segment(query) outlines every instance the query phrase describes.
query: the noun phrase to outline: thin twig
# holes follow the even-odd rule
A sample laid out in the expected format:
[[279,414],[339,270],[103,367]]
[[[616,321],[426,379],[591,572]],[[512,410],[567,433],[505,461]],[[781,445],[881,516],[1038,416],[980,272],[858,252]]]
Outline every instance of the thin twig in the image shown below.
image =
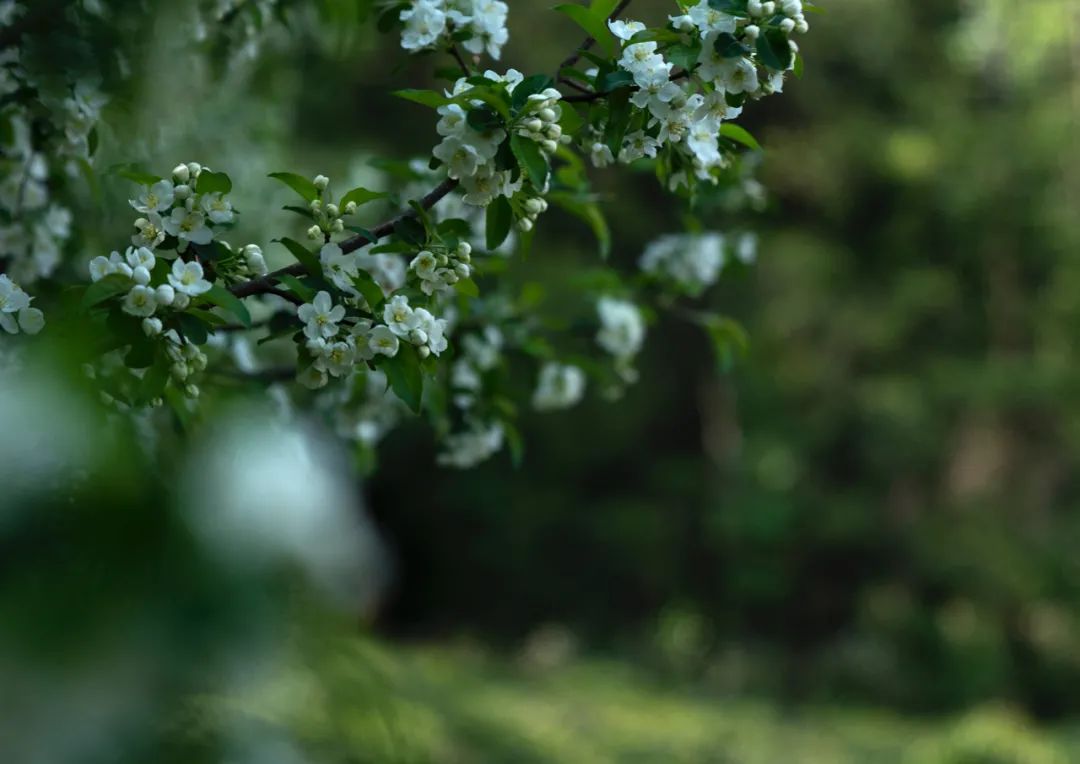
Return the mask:
[[449,51],[463,71],[465,77],[469,77],[471,74],[471,70],[461,53],[456,45],[450,45]]
[[[296,296],[282,290],[276,289],[275,284],[283,275],[300,276],[305,272],[305,266],[299,262],[263,276],[235,285],[230,290],[234,295],[241,298],[259,294],[276,294],[299,305]],[[344,253],[351,253],[390,234],[401,221],[416,216],[415,210],[410,209],[382,223],[370,230],[371,238],[364,234],[359,234],[341,243],[340,247]],[[431,208],[459,185],[457,180],[447,179],[418,201],[422,209],[427,210]]]

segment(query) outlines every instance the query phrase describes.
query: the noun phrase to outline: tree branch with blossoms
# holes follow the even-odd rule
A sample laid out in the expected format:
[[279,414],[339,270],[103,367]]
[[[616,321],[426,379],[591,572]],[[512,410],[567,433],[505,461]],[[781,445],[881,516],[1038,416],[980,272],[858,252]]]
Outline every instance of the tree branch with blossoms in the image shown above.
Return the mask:
[[[612,245],[600,198],[592,189],[589,167],[650,166],[663,189],[696,210],[722,194],[756,199],[760,192],[748,169],[759,144],[733,120],[761,97],[781,92],[788,72],[802,72],[794,35],[809,30],[801,0],[674,0],[668,22],[656,28],[621,18],[631,0],[599,0],[556,7],[589,35],[551,76],[471,67],[485,56],[498,60],[508,39],[508,5],[498,0],[414,0],[389,5],[379,26],[399,30],[401,46],[410,53],[434,51],[452,56],[463,73],[444,90],[400,89],[395,95],[436,112],[439,141],[428,160],[415,161],[393,189],[354,188],[333,195],[329,177],[272,173],[300,199],[285,209],[305,219],[306,237],[275,239],[294,261],[270,272],[261,245],[232,246],[225,237],[235,221],[229,176],[191,161],[160,177],[129,167],[120,172],[140,189],[130,203],[137,213],[129,248],[93,258],[79,304],[87,319],[109,337],[107,353],[90,365],[107,402],[124,409],[162,408],[184,423],[198,417],[198,400],[217,378],[287,386],[284,395],[324,412],[342,434],[368,449],[406,412],[425,413],[443,442],[441,464],[470,467],[506,446],[520,452],[507,370],[511,355],[536,367],[530,406],[544,412],[574,406],[591,386],[611,397],[636,380],[635,359],[646,339],[648,314],[666,310],[702,326],[724,364],[746,343],[737,324],[685,301],[700,301],[725,271],[753,261],[755,239],[700,231],[659,237],[645,249],[634,272],[625,274],[605,259]],[[578,297],[581,313],[572,332],[544,319],[536,295],[517,291],[502,277],[510,252],[529,244],[534,226],[553,205],[591,227],[604,260],[566,291]],[[27,292],[0,280],[0,327],[12,333],[42,329]],[[367,229],[356,222],[367,205],[410,199],[402,211]],[[287,375],[279,360],[291,357]]]

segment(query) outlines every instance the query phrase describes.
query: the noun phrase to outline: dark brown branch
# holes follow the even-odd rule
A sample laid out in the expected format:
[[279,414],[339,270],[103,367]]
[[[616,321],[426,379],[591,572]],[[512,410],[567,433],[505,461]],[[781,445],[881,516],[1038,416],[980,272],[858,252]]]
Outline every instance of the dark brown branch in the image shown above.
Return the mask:
[[[570,67],[577,63],[583,53],[588,51],[595,45],[596,41],[594,38],[590,37],[584,41],[574,53],[562,62],[559,68],[560,73],[563,68]],[[608,18],[608,21],[615,20],[630,4],[631,0],[622,0]]]
[[[304,275],[305,267],[300,263],[295,263],[266,275],[235,285],[229,290],[236,296],[242,298],[259,294],[276,294],[297,304],[297,299],[294,295],[277,289],[274,285],[284,275],[299,276]],[[392,233],[398,224],[405,219],[416,216],[415,210],[411,209],[391,219],[383,222],[370,230],[371,238],[361,233],[339,244],[344,253],[350,253],[375,242]],[[457,180],[446,179],[430,192],[419,200],[420,206],[425,210],[430,209],[459,185]]]

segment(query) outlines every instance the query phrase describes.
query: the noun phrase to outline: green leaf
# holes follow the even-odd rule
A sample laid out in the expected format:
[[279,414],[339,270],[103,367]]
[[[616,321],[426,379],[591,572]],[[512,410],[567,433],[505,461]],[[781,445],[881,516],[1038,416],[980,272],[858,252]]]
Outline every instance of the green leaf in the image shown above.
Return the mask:
[[210,311],[199,308],[189,307],[185,311],[199,318],[209,325],[217,327],[227,325],[228,321],[220,316]]
[[387,198],[389,193],[372,191],[362,187],[358,187],[349,191],[341,198],[339,206],[342,210],[350,202],[354,202],[359,206],[378,199]]
[[287,237],[273,241],[281,244],[287,248],[297,261],[301,263],[310,274],[321,278],[323,274],[322,266],[318,256],[313,252],[291,238]]
[[314,220],[314,215],[310,209],[294,205],[286,205],[281,209],[288,211],[293,212],[309,220]]
[[386,374],[389,386],[400,399],[415,413],[419,413],[422,404],[423,384],[423,376],[418,355],[412,345],[401,342],[398,352],[394,357],[383,357],[379,364],[379,368]]
[[236,317],[243,326],[250,328],[252,321],[249,311],[241,300],[219,284],[214,286],[202,296],[207,301],[224,309]]
[[131,348],[125,357],[124,362],[128,368],[137,369],[144,369],[150,367],[155,362],[157,345],[151,340],[144,336],[132,343]]
[[214,172],[203,170],[198,177],[196,184],[196,191],[201,194],[210,193],[217,193],[228,194],[232,189],[232,182],[228,175],[224,173]]
[[752,52],[733,35],[725,32],[718,35],[714,42],[714,49],[718,55],[724,58],[736,58],[745,56]]
[[437,108],[451,103],[452,99],[445,96],[437,91],[417,89],[403,89],[391,92],[394,96],[433,108]]
[[163,354],[158,354],[157,358],[147,370],[140,382],[138,396],[146,404],[156,398],[161,397],[170,378],[170,366],[168,357]]
[[779,29],[771,28],[764,31],[758,38],[756,48],[759,58],[763,64],[772,69],[783,72],[791,66],[794,54],[791,48],[786,35]]
[[194,344],[199,345],[206,344],[208,337],[207,325],[201,320],[195,316],[187,313],[181,313],[178,317],[179,326],[184,337]]
[[140,166],[133,164],[114,165],[109,172],[136,183],[149,186],[161,180],[161,177],[142,170]]
[[720,135],[735,141],[755,151],[763,151],[762,147],[750,132],[736,124],[730,123],[723,123],[720,129]]
[[401,219],[394,224],[394,233],[403,240],[415,246],[422,246],[426,243],[427,237],[427,232],[422,222],[412,215]]
[[312,201],[319,198],[320,193],[312,181],[304,177],[294,173],[283,172],[269,173],[269,177],[273,178],[283,183],[293,190],[308,202]]
[[735,362],[741,357],[745,357],[749,350],[749,339],[744,328],[736,322],[730,319],[718,316],[706,316],[701,319],[701,324],[706,331],[712,343],[718,367],[724,373],[730,371]]
[[515,87],[512,95],[511,106],[514,112],[520,111],[528,102],[529,96],[539,93],[544,90],[553,85],[553,81],[551,77],[542,74],[538,74],[527,77]]
[[579,25],[589,36],[597,41],[606,54],[611,57],[614,53],[615,39],[608,28],[606,23],[608,14],[601,15],[592,11],[596,10],[577,5],[567,4],[555,6],[555,10],[569,17]]
[[278,281],[284,285],[294,294],[300,299],[307,303],[312,301],[317,291],[307,286],[294,276],[287,274],[282,274],[277,277]]
[[691,44],[687,45],[683,44],[676,44],[669,47],[666,51],[667,58],[676,66],[688,71],[693,69],[697,64],[702,48],[700,40],[694,40]]
[[607,259],[611,250],[611,234],[607,223],[598,205],[592,201],[584,201],[564,192],[556,192],[549,195],[550,200],[589,225],[598,241],[600,254],[603,259]]
[[748,0],[708,0],[708,6],[716,10],[719,10],[730,15],[740,17],[746,17],[750,15],[747,10]]
[[513,212],[509,200],[504,196],[499,196],[488,206],[486,216],[486,246],[488,250],[494,251],[503,243],[509,234],[513,221]]
[[577,133],[584,125],[584,120],[577,111],[571,104],[563,104],[559,121],[560,126],[564,134],[573,135]]
[[538,190],[544,188],[547,180],[549,169],[547,160],[536,142],[517,134],[511,136],[510,144],[512,151],[519,161],[534,186]]
[[627,131],[632,111],[630,101],[630,89],[622,88],[613,92],[608,99],[609,111],[608,120],[604,136],[605,142],[612,152],[613,156],[618,157],[624,137]]
[[352,279],[353,284],[367,302],[372,312],[376,312],[383,303],[385,299],[382,289],[374,280],[370,273],[362,269],[358,271],[358,275]]
[[83,309],[88,309],[118,295],[126,293],[132,288],[133,284],[131,279],[121,274],[110,274],[91,284],[84,293],[81,304]]
[[455,288],[458,293],[464,296],[472,298],[478,298],[480,295],[480,291],[478,285],[470,278],[461,279],[455,284]]
[[800,52],[796,55],[793,67],[793,74],[798,79],[802,79],[804,72],[804,60]]

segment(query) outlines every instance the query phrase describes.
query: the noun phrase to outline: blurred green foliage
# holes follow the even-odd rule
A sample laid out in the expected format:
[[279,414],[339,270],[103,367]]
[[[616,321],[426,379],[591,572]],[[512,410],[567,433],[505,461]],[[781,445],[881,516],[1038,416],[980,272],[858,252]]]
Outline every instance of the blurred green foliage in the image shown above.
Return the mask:
[[[746,323],[751,355],[721,379],[701,331],[674,321],[652,326],[639,384],[617,404],[596,399],[569,413],[528,419],[526,463],[515,471],[507,459],[464,474],[434,469],[429,435],[418,427],[393,435],[368,486],[373,514],[398,561],[376,628],[390,638],[471,636],[524,660],[521,667],[458,650],[401,650],[334,638],[302,648],[302,666],[261,678],[250,692],[213,694],[218,682],[192,682],[191,668],[218,676],[225,661],[206,660],[216,648],[251,645],[249,607],[280,628],[291,582],[278,580],[256,595],[223,577],[160,509],[161,497],[128,450],[115,450],[116,479],[84,509],[113,508],[103,521],[50,504],[4,539],[4,571],[27,571],[0,586],[0,606],[29,623],[13,655],[62,641],[73,666],[118,633],[164,630],[159,690],[171,700],[141,709],[168,727],[144,733],[148,750],[167,732],[189,740],[171,758],[189,762],[224,744],[220,725],[233,714],[258,734],[287,725],[323,759],[349,761],[756,761],[1049,764],[1080,756],[1075,747],[1042,741],[1014,714],[984,704],[1002,699],[1041,716],[1064,715],[1080,707],[1079,401],[1080,177],[1077,10],[1071,1],[831,0],[805,42],[806,75],[746,124],[767,148],[763,178],[776,199],[763,219],[760,265],[723,284],[716,305]],[[172,5],[99,31],[101,46],[124,45],[135,72],[102,131],[100,165],[135,160],[162,166],[197,158],[235,178],[241,211],[267,209],[287,198],[264,175],[279,166],[367,180],[372,155],[402,158],[429,150],[434,126],[382,92],[387,78],[424,88],[429,61],[402,63],[389,42],[337,23],[338,35],[295,28],[299,43],[268,49],[258,62],[216,69],[170,55]],[[631,268],[649,238],[677,223],[649,175],[619,186],[603,172],[617,261]],[[537,235],[520,277],[545,283],[549,292],[595,257],[590,231],[574,220],[554,217]],[[581,34],[541,4],[515,2],[509,64],[548,71]],[[126,185],[107,174],[82,213],[100,221],[96,254],[124,236]],[[785,702],[884,704],[915,711],[991,708],[940,726],[861,711],[797,710]],[[566,659],[578,645],[631,663]],[[178,711],[174,697],[194,684],[207,692]],[[243,233],[262,238],[259,215],[241,217]],[[60,540],[45,532],[59,516],[70,530]]]
[[[476,631],[511,644],[544,620],[568,624],[592,644],[614,647],[715,684],[798,699],[841,698],[932,711],[1005,697],[1046,715],[1073,711],[1080,705],[1080,571],[1077,567],[1077,341],[1080,153],[1075,144],[1080,86],[1074,7],[1069,2],[899,2],[883,4],[835,0],[805,42],[806,76],[749,124],[767,148],[764,181],[776,199],[763,223],[762,260],[749,278],[727,282],[718,302],[746,323],[753,348],[733,377],[717,382],[702,338],[675,323],[655,326],[639,387],[615,406],[599,403],[528,427],[526,467],[519,473],[497,464],[466,475],[438,473],[419,485],[407,478],[422,444],[405,436],[394,441],[373,486],[374,508],[402,557],[402,581],[389,611],[392,627],[407,633]],[[630,263],[664,215],[645,179],[611,204],[617,256]],[[540,236],[533,250],[553,281],[577,260]],[[691,647],[671,656],[684,631],[693,635]],[[671,612],[685,614],[683,629],[672,631]]]

